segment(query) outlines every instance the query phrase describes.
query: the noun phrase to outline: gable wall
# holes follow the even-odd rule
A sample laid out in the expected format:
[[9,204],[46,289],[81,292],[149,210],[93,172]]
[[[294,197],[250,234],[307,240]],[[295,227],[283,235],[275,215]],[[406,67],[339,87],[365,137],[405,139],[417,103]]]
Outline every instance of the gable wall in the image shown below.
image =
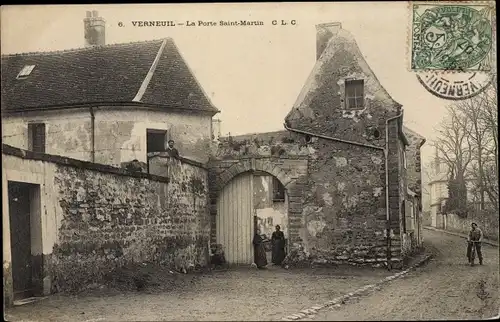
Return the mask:
[[[397,119],[389,122],[389,149],[388,153],[389,185],[389,205],[386,204],[384,153],[382,149],[357,146],[319,138],[312,140],[309,144],[314,152],[310,155],[308,171],[308,185],[302,213],[303,227],[301,238],[306,252],[318,262],[344,262],[381,265],[387,260],[387,234],[386,207],[390,207],[391,249],[391,259],[396,262],[401,261],[400,210],[405,184],[401,164],[401,142],[399,138]],[[333,40],[325,47],[295,104],[286,119],[290,128],[383,148],[385,147],[385,120],[398,114],[399,104],[392,99],[379,82],[369,67],[353,38],[347,31],[340,29]],[[350,78],[364,79],[365,108],[359,110],[345,110],[345,81]],[[318,37],[318,42],[326,41],[321,32]],[[319,51],[324,46],[318,45]]]

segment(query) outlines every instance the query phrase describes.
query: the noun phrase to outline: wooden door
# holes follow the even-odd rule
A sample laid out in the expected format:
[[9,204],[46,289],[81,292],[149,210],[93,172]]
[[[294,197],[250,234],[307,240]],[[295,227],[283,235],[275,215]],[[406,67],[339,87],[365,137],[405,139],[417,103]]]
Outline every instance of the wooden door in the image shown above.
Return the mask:
[[8,186],[9,194],[9,209],[10,227],[11,243],[12,271],[14,299],[18,299],[33,296],[34,287],[33,287],[32,264],[31,247],[30,202],[30,186],[26,184],[14,182],[9,182]]

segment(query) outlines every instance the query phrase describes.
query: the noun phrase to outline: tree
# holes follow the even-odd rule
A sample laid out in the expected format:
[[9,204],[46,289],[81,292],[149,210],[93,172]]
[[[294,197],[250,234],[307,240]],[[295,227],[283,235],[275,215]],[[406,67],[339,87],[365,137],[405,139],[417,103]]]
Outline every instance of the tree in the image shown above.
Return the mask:
[[484,165],[482,181],[484,185],[485,192],[487,193],[489,199],[498,213],[499,200],[498,179],[499,172],[498,163],[498,115],[497,92],[497,78],[495,73],[495,77],[493,77],[492,84],[489,90],[484,92],[479,96],[480,102],[479,102],[482,108],[479,117],[483,125],[490,140],[488,144],[485,146]]
[[[438,152],[436,156],[438,160],[446,165],[447,175],[449,182],[449,195],[459,197],[464,198],[463,202],[455,202],[453,208],[461,206],[466,207],[466,188],[467,170],[472,160],[473,153],[468,133],[472,130],[471,122],[457,109],[451,105],[446,107],[448,116],[441,123],[438,132],[438,137],[433,144]],[[462,211],[466,209],[453,209]],[[448,206],[445,209],[451,210]],[[465,197],[463,195],[465,190]]]
[[465,216],[467,213],[467,192],[466,188],[462,183],[455,179],[450,179],[448,183],[448,198],[444,206],[444,213],[455,213],[461,216]]
[[475,190],[477,191],[481,210],[485,209],[486,196],[492,206],[498,209],[498,120],[496,76],[491,86],[484,92],[470,99],[459,102],[454,106],[468,121],[471,126],[463,129],[468,136],[473,153],[473,161],[471,165],[470,177],[474,180]]
[[[434,144],[438,152],[438,159],[447,166],[450,194],[457,198],[467,198],[463,195],[468,182],[473,182],[473,189],[469,191],[473,193],[477,198],[480,209],[485,209],[488,204],[498,211],[498,121],[496,76],[494,82],[487,90],[469,99],[460,101],[447,107],[447,116],[438,129],[439,135]],[[463,201],[450,201],[450,206],[457,207],[464,207]]]

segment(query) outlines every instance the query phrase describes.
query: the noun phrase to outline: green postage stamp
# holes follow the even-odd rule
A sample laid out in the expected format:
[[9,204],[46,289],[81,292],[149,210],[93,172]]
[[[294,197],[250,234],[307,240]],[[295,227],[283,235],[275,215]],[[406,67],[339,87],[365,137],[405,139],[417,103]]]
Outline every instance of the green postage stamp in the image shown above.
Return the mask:
[[461,3],[450,3],[431,2],[427,3],[410,3],[412,16],[411,25],[411,69],[415,71],[428,71],[432,70],[465,72],[470,71],[490,71],[492,62],[491,52],[494,45],[495,37],[493,29],[495,25],[493,20],[494,10],[494,5],[486,3],[465,2]]

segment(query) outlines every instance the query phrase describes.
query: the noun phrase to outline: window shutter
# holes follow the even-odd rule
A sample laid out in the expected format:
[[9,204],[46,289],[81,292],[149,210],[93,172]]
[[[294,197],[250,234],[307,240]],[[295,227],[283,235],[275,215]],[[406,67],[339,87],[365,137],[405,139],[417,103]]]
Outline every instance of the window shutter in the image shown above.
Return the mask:
[[37,148],[37,152],[40,152],[45,153],[46,138],[45,135],[45,124],[42,123],[37,125],[36,142],[38,146],[35,148]]
[[29,151],[33,151],[33,143],[34,134],[33,136],[34,130],[34,124],[28,124],[28,149]]
[[28,124],[29,146],[29,150],[36,152],[45,153],[46,138],[45,125],[44,123],[31,123],[33,124]]

